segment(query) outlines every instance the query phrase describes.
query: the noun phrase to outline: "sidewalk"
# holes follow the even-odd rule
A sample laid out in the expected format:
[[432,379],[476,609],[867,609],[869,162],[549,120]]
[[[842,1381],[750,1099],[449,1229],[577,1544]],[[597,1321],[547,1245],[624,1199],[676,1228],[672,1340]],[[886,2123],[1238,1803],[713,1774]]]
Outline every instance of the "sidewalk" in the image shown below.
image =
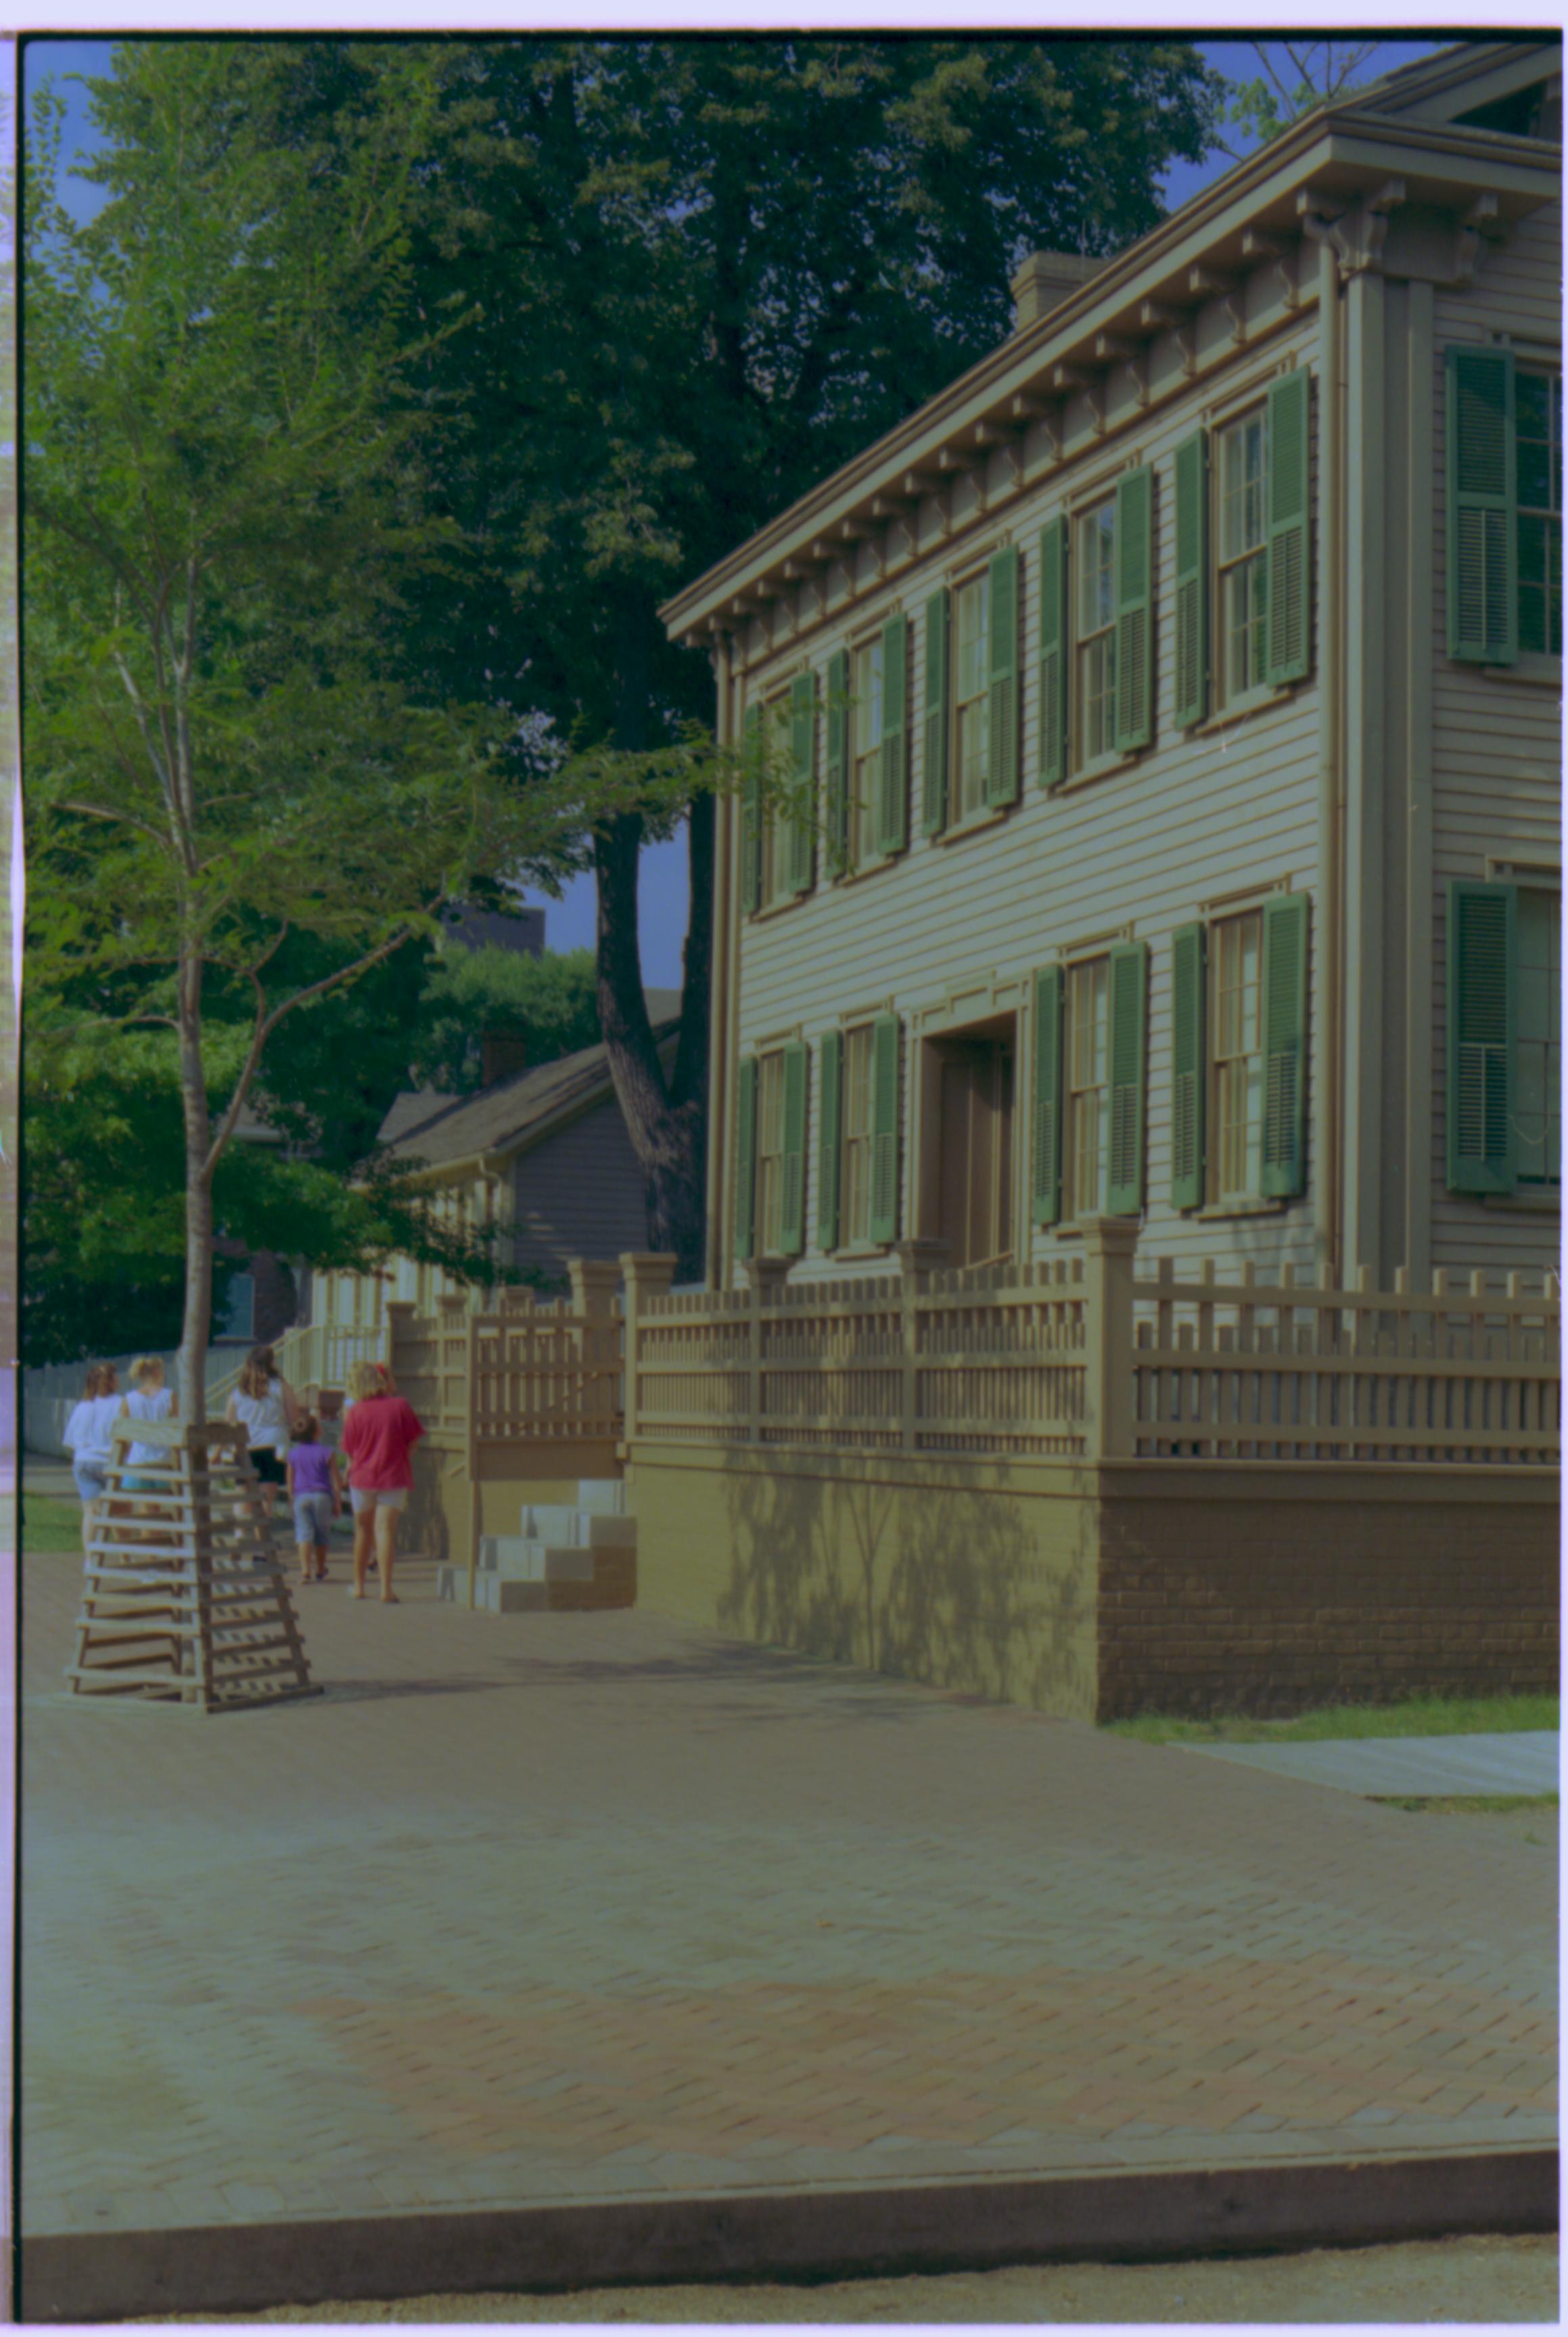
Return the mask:
[[69,1558],[26,1560],[24,1600],[22,2234],[54,2235],[859,2186],[1484,2152],[1553,2139],[1555,1864],[1539,1851],[1398,1811],[1272,1775],[732,1642],[642,1613],[492,1618],[435,1606],[431,1568],[405,1568],[399,1608],[348,1602],[342,1578],[298,1597],[321,1698],[207,1720],[166,1706],[74,1702],[59,1693],[80,1577]]
[[1242,1743],[1185,1745],[1181,1749],[1365,1796],[1474,1796],[1551,1794],[1559,1791],[1559,1738],[1556,1731],[1522,1731],[1518,1733],[1456,1735],[1420,1738],[1367,1738],[1276,1744]]

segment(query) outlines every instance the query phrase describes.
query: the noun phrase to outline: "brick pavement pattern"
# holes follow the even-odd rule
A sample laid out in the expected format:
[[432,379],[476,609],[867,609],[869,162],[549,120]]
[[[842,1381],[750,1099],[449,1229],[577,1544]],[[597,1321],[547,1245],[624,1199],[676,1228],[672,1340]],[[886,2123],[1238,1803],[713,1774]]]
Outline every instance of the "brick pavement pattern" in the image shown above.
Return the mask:
[[636,1611],[490,1618],[437,1606],[429,1567],[401,1569],[402,1606],[349,1603],[342,1579],[298,1596],[319,1700],[206,1718],[169,1706],[70,1700],[62,1691],[77,1575],[65,1557],[26,1560],[23,1614],[22,2225],[24,2234],[791,2186],[1538,2144],[1554,2137],[1554,1864],[1520,1842],[1465,1836],[1339,1792],[745,1645]]

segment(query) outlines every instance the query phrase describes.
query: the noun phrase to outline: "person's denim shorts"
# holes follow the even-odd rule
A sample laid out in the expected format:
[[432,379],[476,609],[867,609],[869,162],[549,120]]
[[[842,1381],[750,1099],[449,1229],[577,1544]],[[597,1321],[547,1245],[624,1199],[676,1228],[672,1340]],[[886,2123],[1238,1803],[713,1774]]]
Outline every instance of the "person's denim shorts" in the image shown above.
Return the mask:
[[332,1510],[331,1496],[326,1494],[298,1494],[294,1499],[295,1541],[298,1544],[326,1545],[328,1540]]
[[106,1479],[103,1468],[80,1460],[74,1460],[73,1463],[73,1474],[77,1491],[84,1504],[102,1498],[106,1488]]

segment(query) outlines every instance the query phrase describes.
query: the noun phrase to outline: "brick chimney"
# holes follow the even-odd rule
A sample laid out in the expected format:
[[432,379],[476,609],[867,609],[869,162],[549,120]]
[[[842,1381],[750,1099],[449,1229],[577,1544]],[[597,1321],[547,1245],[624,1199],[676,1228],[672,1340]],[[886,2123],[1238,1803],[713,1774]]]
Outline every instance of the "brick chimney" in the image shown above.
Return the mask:
[[1014,332],[1018,332],[1036,323],[1109,264],[1106,259],[1045,250],[1027,255],[1009,282],[1014,304]]
[[529,1068],[527,1041],[486,1032],[481,1036],[481,1071],[482,1087],[487,1089],[500,1081],[515,1076]]

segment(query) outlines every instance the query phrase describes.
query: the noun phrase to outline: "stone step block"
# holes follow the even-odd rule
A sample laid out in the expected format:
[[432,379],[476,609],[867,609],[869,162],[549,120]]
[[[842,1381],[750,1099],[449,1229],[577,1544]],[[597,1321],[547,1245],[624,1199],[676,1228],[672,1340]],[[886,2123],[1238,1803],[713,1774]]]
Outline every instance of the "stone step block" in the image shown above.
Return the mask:
[[[493,1570],[477,1572],[474,1588],[475,1611],[496,1614],[590,1611],[636,1606],[636,1553],[614,1550],[602,1553],[589,1580],[541,1580],[510,1578]],[[467,1566],[446,1563],[437,1569],[437,1598],[458,1608],[467,1609]]]
[[626,1487],[623,1479],[579,1481],[577,1506],[582,1511],[597,1515],[624,1516],[626,1512]]
[[591,1547],[547,1542],[531,1537],[485,1537],[481,1540],[479,1561],[481,1571],[511,1579],[546,1582],[553,1580],[592,1581],[595,1558]]
[[520,1537],[560,1548],[603,1548],[636,1546],[636,1520],[622,1514],[587,1511],[561,1505],[524,1503],[521,1511]]

